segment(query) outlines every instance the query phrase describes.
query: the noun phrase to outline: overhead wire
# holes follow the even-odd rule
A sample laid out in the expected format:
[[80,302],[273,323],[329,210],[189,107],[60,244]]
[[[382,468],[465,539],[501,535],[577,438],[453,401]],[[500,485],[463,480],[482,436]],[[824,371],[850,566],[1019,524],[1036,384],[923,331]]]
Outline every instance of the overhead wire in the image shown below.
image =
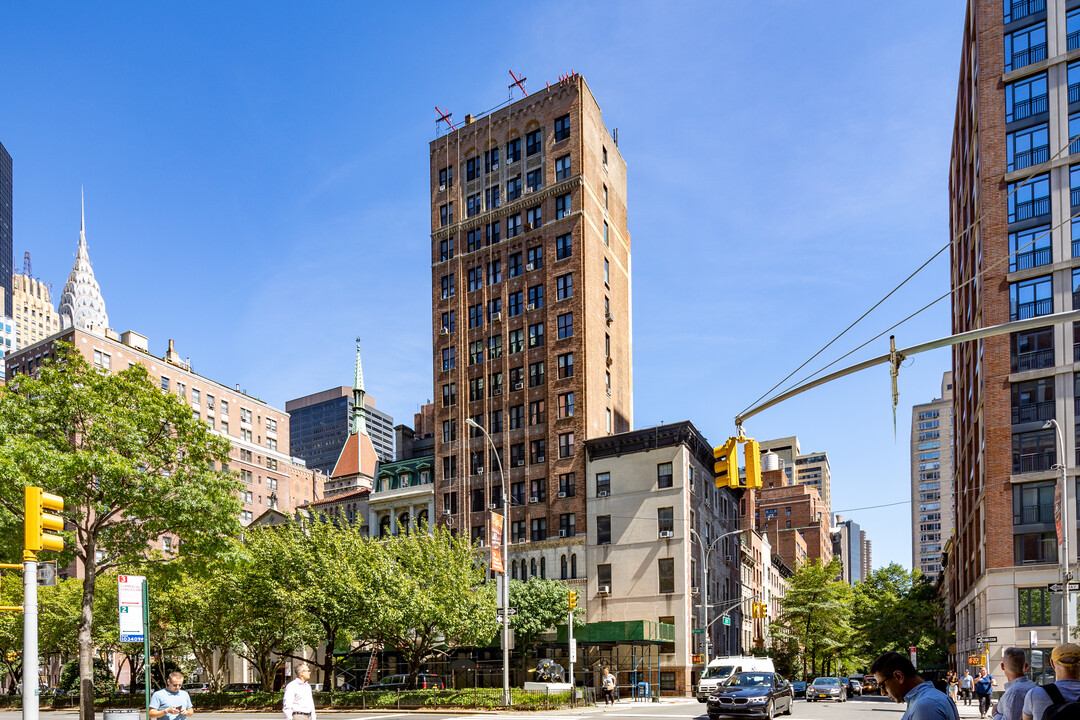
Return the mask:
[[[847,353],[783,390],[775,396],[770,394],[812,361],[894,294],[942,253],[952,245],[952,239],[887,294],[818,351],[752,403],[739,414],[744,413],[766,398],[775,397],[819,375],[828,369],[934,305],[958,290],[979,279],[986,273],[1063,226],[1072,217],[1067,217],[1046,232],[1033,238],[1030,242],[1014,250],[995,263],[985,268],[967,280],[887,329]],[[1048,166],[1075,142],[1080,135],[1072,137],[1048,160],[1032,168],[1031,172],[1012,188],[1001,201],[1006,203],[1021,189],[1034,179],[1049,170]],[[956,238],[962,238],[985,219],[990,210],[988,208],[979,218],[969,224]]]

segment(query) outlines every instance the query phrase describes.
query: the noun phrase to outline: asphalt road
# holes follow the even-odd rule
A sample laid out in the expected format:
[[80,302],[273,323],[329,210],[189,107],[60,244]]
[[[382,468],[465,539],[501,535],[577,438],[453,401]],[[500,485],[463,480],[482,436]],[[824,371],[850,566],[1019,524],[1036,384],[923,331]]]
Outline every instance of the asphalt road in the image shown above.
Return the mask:
[[[589,716],[603,716],[603,720],[708,720],[704,705],[692,699],[680,700],[665,700],[660,703],[646,703],[623,700],[611,707],[604,706],[556,711],[519,713],[507,712],[482,712],[470,711],[450,712],[439,710],[418,712],[412,711],[320,711],[318,715],[328,720],[441,720],[445,718],[474,718],[478,720],[520,720],[523,715],[551,720],[580,720]],[[898,720],[906,706],[882,697],[854,698],[845,703],[823,702],[808,703],[801,699],[796,700],[791,716],[781,716],[785,720]],[[239,720],[238,715],[245,720],[283,720],[281,713],[245,712],[218,712],[214,713],[200,713],[195,716],[198,720]],[[45,720],[78,720],[77,711],[43,711],[40,716]],[[17,711],[0,711],[0,720],[21,720],[21,713]],[[977,708],[960,706],[962,720],[977,716]]]

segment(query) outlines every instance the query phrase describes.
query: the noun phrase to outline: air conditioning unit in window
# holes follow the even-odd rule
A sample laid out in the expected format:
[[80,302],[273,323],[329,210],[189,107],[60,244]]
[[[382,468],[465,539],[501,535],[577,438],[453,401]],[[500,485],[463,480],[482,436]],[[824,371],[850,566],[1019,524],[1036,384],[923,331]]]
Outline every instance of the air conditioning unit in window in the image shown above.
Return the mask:
[[610,594],[610,585],[599,585],[598,588],[598,594],[603,595]]
[[478,539],[476,543],[476,547],[481,547],[481,548],[485,546],[485,541],[481,539]]
[[523,382],[517,382],[516,384],[515,382],[513,387],[515,391],[519,391],[523,389],[524,385],[523,386]]
[[528,311],[532,311],[536,310],[536,306],[534,303],[530,303],[526,306]]
[[443,184],[439,186],[439,191],[444,191],[446,190],[446,186],[447,185]]
[[560,528],[559,533],[559,538],[563,538],[567,537],[567,531]]
[[563,499],[567,497],[567,493],[564,491],[560,491],[558,494],[558,498]]
[[597,497],[607,497],[609,493],[605,490],[601,490],[597,492]]
[[492,503],[488,506],[490,510],[494,510],[497,509],[497,505],[496,503]]
[[532,271],[535,269],[533,263],[530,263],[526,264],[526,271]]
[[492,395],[494,396],[501,395],[502,389],[501,387],[497,387],[492,390]]
[[732,555],[729,555],[725,556],[725,562],[729,564],[733,562],[734,562],[734,558]]
[[614,318],[613,314],[609,311],[605,311],[605,317],[607,324],[611,324],[613,322]]
[[670,539],[674,537],[673,531],[659,531],[659,539]]
[[476,474],[484,474],[484,469],[481,465],[481,467],[477,467],[476,472]]
[[531,496],[530,499],[530,503],[535,504],[539,503],[539,497],[537,496]]
[[538,456],[536,460],[537,463],[541,463],[545,462],[545,456]]
[[492,313],[490,322],[496,322],[501,321],[501,311],[499,311]]
[[441,328],[440,335],[443,336],[449,335],[449,331],[448,327],[445,326]]
[[690,591],[692,596],[697,596],[699,593],[699,588],[697,587],[691,587]]
[[452,514],[450,509],[444,509],[443,514],[445,516],[449,516]]
[[524,466],[525,462],[524,459],[520,459],[516,461],[516,466]]
[[527,186],[525,189],[524,193],[526,194],[530,194],[534,192],[535,188],[531,186]]
[[526,542],[526,537],[523,535],[519,535],[515,540],[516,543],[522,543]]

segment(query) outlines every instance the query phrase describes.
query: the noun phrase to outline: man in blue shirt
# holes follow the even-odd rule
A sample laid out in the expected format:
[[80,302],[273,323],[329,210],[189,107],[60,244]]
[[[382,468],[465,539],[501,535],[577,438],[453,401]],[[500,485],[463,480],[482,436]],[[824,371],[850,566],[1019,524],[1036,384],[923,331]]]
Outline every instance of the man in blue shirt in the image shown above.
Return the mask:
[[908,707],[901,720],[959,720],[958,712],[955,705],[947,695],[936,688],[932,682],[926,681],[920,676],[908,658],[896,652],[887,652],[878,657],[870,667],[870,671],[875,677],[883,694],[886,694],[897,702],[907,702]]
[[181,689],[184,678],[182,673],[175,671],[168,676],[165,688],[157,691],[153,694],[150,701],[149,718],[155,720],[163,717],[167,720],[186,720],[194,714],[193,705],[187,692]]
[[1011,647],[1004,651],[1001,666],[1007,679],[1004,693],[999,700],[994,710],[993,720],[1021,720],[1023,705],[1028,692],[1037,685],[1026,675],[1029,667],[1024,650],[1016,647]]
[[[1053,684],[1059,692],[1065,702],[1072,702],[1080,699],[1080,646],[1071,642],[1057,645],[1052,652],[1051,663],[1056,678]],[[1050,696],[1044,686],[1036,686],[1029,691],[1023,706],[1023,720],[1041,720],[1046,709],[1053,703]]]

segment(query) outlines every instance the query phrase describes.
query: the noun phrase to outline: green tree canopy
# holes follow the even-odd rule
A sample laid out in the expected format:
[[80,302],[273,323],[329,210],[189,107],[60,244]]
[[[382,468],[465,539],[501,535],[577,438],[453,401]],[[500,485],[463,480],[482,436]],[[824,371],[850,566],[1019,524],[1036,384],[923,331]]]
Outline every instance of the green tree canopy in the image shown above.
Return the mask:
[[38,486],[65,499],[64,517],[71,529],[73,551],[84,572],[79,639],[81,692],[80,716],[85,720],[92,718],[92,630],[96,579],[100,573],[115,567],[133,567],[166,559],[151,550],[151,544],[166,533],[182,539],[182,554],[213,556],[225,539],[238,533],[239,483],[226,471],[229,443],[192,416],[191,408],[177,396],[161,391],[138,363],[117,373],[95,369],[70,344],[55,344],[56,359],[45,360],[37,376],[15,375],[0,393],[0,505],[10,514],[22,517],[23,486]]
[[860,653],[870,660],[887,651],[906,652],[908,647],[918,647],[920,663],[938,664],[946,662],[947,646],[944,630],[936,623],[943,611],[943,601],[938,590],[930,580],[918,570],[910,571],[895,563],[875,571],[855,586],[853,624],[856,629],[857,647]]
[[851,639],[851,587],[839,579],[840,561],[836,559],[823,567],[817,560],[798,569],[792,577],[781,605],[781,615],[771,627],[778,643],[795,643],[803,649],[803,675],[819,673],[847,655]]

